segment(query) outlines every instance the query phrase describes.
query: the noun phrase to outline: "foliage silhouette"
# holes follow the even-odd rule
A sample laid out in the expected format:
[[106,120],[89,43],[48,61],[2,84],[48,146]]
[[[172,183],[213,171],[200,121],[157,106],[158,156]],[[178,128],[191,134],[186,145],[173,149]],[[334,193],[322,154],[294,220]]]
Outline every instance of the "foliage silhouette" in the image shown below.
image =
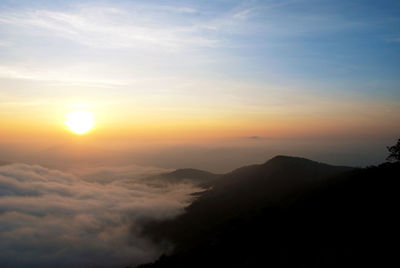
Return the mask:
[[392,146],[388,146],[387,148],[389,152],[389,156],[387,158],[388,161],[400,161],[400,139],[398,139],[397,144]]

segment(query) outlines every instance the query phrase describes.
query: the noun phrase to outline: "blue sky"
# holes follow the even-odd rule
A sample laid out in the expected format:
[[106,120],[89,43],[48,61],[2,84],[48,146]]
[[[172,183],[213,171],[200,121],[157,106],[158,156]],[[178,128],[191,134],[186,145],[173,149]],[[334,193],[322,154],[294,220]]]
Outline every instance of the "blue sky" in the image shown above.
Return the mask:
[[[307,80],[356,84],[353,89],[374,94],[376,90],[391,95],[399,92],[396,81],[399,75],[400,39],[399,1],[305,1],[96,1],[92,2],[74,1],[1,1],[2,17],[19,16],[20,21],[12,23],[2,23],[1,32],[3,47],[1,57],[9,60],[49,53],[49,56],[62,54],[79,56],[76,51],[79,46],[96,46],[95,42],[104,40],[95,40],[90,44],[84,40],[63,39],[62,33],[56,38],[40,35],[27,35],[23,26],[30,22],[21,20],[27,13],[39,10],[73,14],[83,9],[111,7],[125,11],[146,27],[187,28],[188,33],[181,36],[172,36],[169,45],[181,45],[190,50],[185,53],[212,60],[212,64],[204,64],[212,75],[235,76],[239,79],[288,81],[288,77],[296,81],[308,82]],[[175,66],[176,71],[189,70],[200,74],[205,71],[195,63],[195,67],[185,62]],[[22,42],[9,49],[4,45],[17,40]],[[92,17],[98,20],[103,15],[99,12]],[[45,28],[36,25],[37,30],[46,32]],[[42,41],[50,42],[46,48]],[[169,59],[168,51],[163,56]],[[21,55],[21,49],[28,50]],[[185,38],[193,39],[185,43]],[[85,15],[83,10],[79,16]],[[88,52],[83,49],[82,54]],[[120,51],[123,58],[124,51]],[[33,18],[38,19],[40,14]],[[109,16],[114,19],[118,16]],[[125,23],[121,18],[120,23]],[[43,19],[52,20],[48,17]]]

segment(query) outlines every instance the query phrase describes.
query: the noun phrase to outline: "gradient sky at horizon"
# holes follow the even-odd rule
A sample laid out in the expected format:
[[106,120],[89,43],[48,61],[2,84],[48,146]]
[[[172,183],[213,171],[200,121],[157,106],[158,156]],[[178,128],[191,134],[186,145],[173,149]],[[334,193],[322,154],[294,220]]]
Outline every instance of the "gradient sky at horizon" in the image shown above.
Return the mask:
[[90,135],[98,142],[113,139],[171,139],[202,140],[229,137],[257,136],[275,138],[324,138],[356,139],[362,137],[393,139],[400,131],[400,1],[331,1],[293,0],[289,1],[0,1],[0,137],[2,143],[27,141],[55,143],[71,136],[64,124],[67,113],[77,109],[87,109],[95,114],[97,125]]

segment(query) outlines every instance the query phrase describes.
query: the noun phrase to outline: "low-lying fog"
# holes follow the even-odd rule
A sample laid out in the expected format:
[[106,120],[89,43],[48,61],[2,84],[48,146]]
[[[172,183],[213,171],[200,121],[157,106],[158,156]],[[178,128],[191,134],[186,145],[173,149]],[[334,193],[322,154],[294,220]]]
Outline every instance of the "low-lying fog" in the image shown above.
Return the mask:
[[125,267],[155,260],[170,245],[155,245],[145,238],[138,235],[141,221],[148,219],[173,217],[181,212],[190,200],[189,194],[200,189],[188,184],[167,184],[162,182],[147,184],[143,178],[156,174],[169,171],[165,169],[135,166],[90,168],[69,172],[64,172],[39,166],[16,163],[0,166],[0,267]]

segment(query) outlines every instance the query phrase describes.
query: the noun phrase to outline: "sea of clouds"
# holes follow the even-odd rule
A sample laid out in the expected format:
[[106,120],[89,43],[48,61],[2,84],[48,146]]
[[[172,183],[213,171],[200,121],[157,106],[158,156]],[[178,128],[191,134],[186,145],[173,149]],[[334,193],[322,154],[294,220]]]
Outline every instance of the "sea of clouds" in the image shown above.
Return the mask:
[[76,171],[64,172],[35,165],[20,164],[0,165],[0,267],[124,267],[152,261],[158,257],[171,245],[156,245],[140,235],[141,223],[146,220],[173,217],[183,212],[183,208],[191,201],[190,193],[198,191],[198,187],[188,184],[170,184],[162,182],[158,183],[146,183],[145,177],[167,171],[164,169],[146,168],[135,166],[104,168],[94,168]]

